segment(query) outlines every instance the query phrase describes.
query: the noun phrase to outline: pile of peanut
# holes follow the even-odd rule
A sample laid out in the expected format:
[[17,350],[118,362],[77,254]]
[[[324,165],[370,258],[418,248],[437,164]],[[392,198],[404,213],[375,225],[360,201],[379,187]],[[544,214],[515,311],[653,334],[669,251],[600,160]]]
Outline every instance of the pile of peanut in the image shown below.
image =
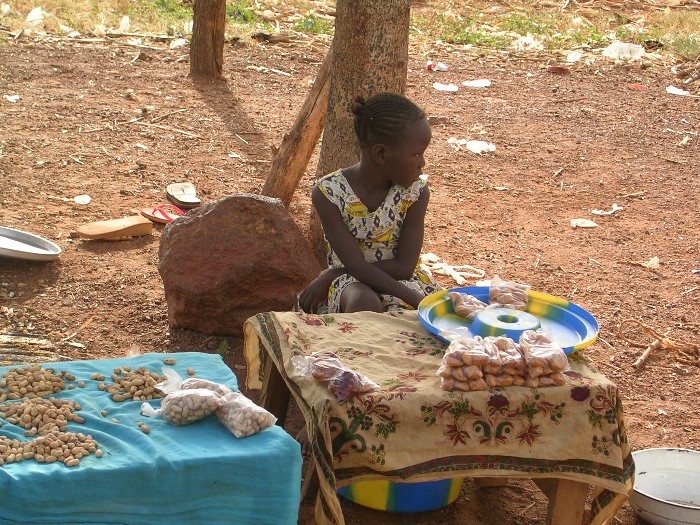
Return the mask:
[[[111,378],[114,383],[105,385],[102,381],[98,384],[98,388],[112,394],[112,400],[119,402],[131,399],[135,401],[144,401],[164,397],[162,393],[154,387],[165,378],[142,367],[132,371],[130,366],[123,366],[125,367],[115,368]],[[98,374],[93,374],[89,379],[104,381],[105,377]]]
[[26,397],[41,397],[61,392],[65,387],[65,380],[72,381],[76,380],[74,376],[63,371],[56,375],[54,368],[47,368],[45,369],[38,365],[33,365],[23,368],[12,368],[8,371],[2,374],[2,379],[0,379],[0,388],[5,389],[0,391],[0,402],[7,400],[16,400]]
[[80,405],[74,401],[59,399],[51,397],[47,399],[41,398],[24,398],[18,402],[6,403],[0,406],[0,418],[24,428],[26,436],[44,435],[50,432],[66,432],[68,420],[83,424],[84,419],[73,412],[80,410]]
[[32,459],[40,463],[51,463],[59,461],[70,467],[77,466],[82,458],[92,453],[98,457],[102,457],[102,452],[97,448],[97,444],[91,436],[87,436],[80,433],[50,432],[33,440],[25,442],[0,436],[0,465]]
[[[82,408],[75,401],[48,397],[61,392],[66,388],[66,381],[76,381],[75,375],[63,371],[57,372],[52,368],[43,368],[39,365],[32,365],[21,368],[12,368],[1,375],[0,383],[0,418],[24,429],[25,436],[37,438],[25,442],[0,436],[0,465],[31,459],[41,463],[50,463],[59,461],[70,467],[78,465],[81,458],[93,452],[98,457],[103,456],[92,436],[66,432],[68,422],[84,423],[84,418],[74,413]],[[77,381],[78,386],[83,387],[84,381]],[[71,383],[69,387],[75,388],[75,384]]]

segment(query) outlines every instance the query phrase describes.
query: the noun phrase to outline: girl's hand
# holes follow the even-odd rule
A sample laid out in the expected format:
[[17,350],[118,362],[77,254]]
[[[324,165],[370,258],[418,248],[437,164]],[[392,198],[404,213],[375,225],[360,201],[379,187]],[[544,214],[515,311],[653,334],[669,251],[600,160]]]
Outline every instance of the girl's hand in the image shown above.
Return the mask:
[[420,302],[425,298],[424,294],[415,290],[409,288],[407,292],[407,297],[404,301],[415,309],[417,310]]
[[320,304],[328,298],[328,293],[331,283],[344,272],[342,269],[326,269],[307,286],[299,295],[299,306],[305,313],[317,313]]

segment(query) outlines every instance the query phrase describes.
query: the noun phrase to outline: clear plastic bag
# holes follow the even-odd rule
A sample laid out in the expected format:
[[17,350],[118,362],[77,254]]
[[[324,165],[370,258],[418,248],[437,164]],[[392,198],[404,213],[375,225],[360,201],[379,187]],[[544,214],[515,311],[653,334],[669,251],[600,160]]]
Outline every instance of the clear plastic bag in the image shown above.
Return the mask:
[[353,394],[371,392],[380,386],[365,376],[352,370],[343,364],[335,354],[330,352],[317,352],[308,356],[294,356],[290,359],[294,367],[294,375],[313,378],[319,381],[328,381],[328,390],[340,404],[345,403]]
[[500,368],[498,372],[491,370],[488,372],[495,373],[507,373],[511,375],[524,375],[526,368],[526,363],[515,341],[505,336],[491,336],[484,338],[484,343],[491,353],[495,353],[499,356],[500,364]]
[[462,334],[458,334],[453,336],[444,356],[443,357],[443,364],[450,366],[472,365],[481,366],[488,365],[495,358],[499,356],[490,354],[484,344],[484,340],[479,336],[472,337]]
[[365,376],[349,369],[340,373],[329,382],[328,387],[329,391],[335,398],[341,404],[347,401],[353,394],[368,393],[380,387],[377,384]]
[[528,330],[522,333],[519,341],[520,349],[524,358],[530,377],[536,377],[566,371],[570,369],[567,356],[559,345],[553,342],[551,337],[544,332]]
[[349,370],[334,353],[322,351],[323,352],[316,352],[308,356],[294,356],[290,359],[294,367],[294,374],[298,376],[307,377],[311,377],[317,380],[331,380],[342,372]]
[[464,294],[459,292],[448,292],[448,296],[452,302],[455,313],[459,316],[464,318],[469,322],[473,321],[476,315],[487,307],[487,304],[481,301],[475,297],[468,294]]
[[183,390],[187,390],[201,388],[213,391],[223,397],[234,392],[232,389],[225,385],[201,378],[191,377],[181,382],[180,388]]
[[154,409],[149,403],[144,402],[141,407],[141,414],[148,417],[156,417],[161,416],[169,423],[176,426],[188,425],[215,413],[221,405],[222,396],[208,389],[197,388],[199,389],[179,390],[168,393],[161,401],[159,409]]
[[514,282],[504,281],[497,275],[491,280],[489,290],[489,308],[499,307],[500,308],[507,308],[525,311],[527,306],[529,285],[522,284]]
[[220,406],[216,413],[217,417],[226,428],[235,436],[239,438],[252,435],[275,424],[277,420],[275,416],[263,408],[259,406],[242,394],[238,392],[231,392],[221,397]]

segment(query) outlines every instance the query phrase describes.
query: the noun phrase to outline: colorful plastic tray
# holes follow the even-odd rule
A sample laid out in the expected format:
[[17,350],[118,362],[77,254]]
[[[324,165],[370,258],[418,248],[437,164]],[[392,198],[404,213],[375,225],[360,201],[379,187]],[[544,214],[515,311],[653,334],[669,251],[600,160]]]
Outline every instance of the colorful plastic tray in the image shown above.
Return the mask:
[[8,257],[27,260],[46,261],[55,259],[61,254],[61,248],[54,243],[36,235],[19,230],[4,227],[0,227],[0,256]]
[[[517,310],[507,310],[513,313],[512,317],[505,315],[498,316],[507,324],[512,324],[514,328],[523,325],[528,325],[530,320],[534,319],[539,322],[539,328],[551,335],[556,343],[568,354],[591,345],[597,339],[599,328],[597,321],[591,314],[579,306],[564,299],[540,292],[528,290],[528,303],[524,314],[519,319]],[[507,330],[494,327],[490,331],[484,332],[484,327],[480,326],[479,331],[473,330],[474,324],[457,315],[454,311],[452,302],[447,294],[451,291],[468,294],[475,297],[485,303],[489,303],[489,286],[472,286],[440,291],[425,297],[418,307],[419,319],[428,331],[446,342],[439,332],[458,327],[468,327],[470,335],[507,335],[514,339]]]

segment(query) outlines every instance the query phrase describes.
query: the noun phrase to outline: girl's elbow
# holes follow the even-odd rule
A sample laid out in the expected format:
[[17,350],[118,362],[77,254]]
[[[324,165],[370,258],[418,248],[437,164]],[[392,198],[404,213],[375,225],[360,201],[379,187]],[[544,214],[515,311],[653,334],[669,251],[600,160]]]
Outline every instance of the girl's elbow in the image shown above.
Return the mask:
[[411,279],[413,276],[415,272],[415,267],[403,267],[398,270],[397,280],[405,281]]

